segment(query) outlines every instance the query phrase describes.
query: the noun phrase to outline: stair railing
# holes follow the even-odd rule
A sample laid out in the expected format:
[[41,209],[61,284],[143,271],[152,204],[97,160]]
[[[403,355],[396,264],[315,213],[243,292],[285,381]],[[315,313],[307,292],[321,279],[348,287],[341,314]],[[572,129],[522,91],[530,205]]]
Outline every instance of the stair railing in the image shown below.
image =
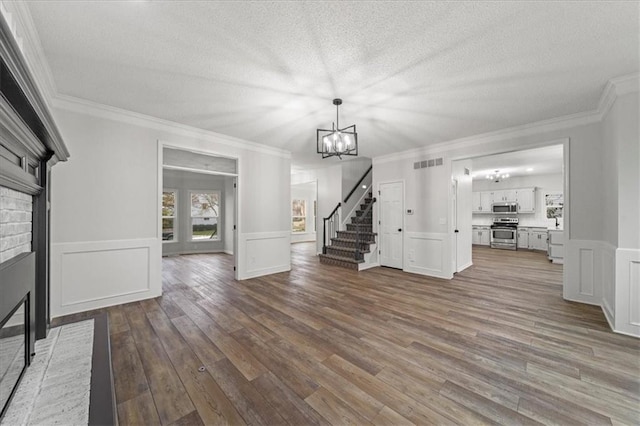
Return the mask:
[[372,170],[372,164],[365,172],[359,180],[354,186],[349,193],[345,198],[343,201],[344,203],[348,203],[347,202],[353,194],[355,192],[366,177]]
[[367,194],[371,191],[372,177],[372,166],[370,166],[364,173],[342,202],[342,229],[346,225],[348,221],[355,213],[358,209],[360,204],[364,203],[363,199],[369,195]]
[[340,201],[328,217],[323,218],[323,242],[322,253],[325,254],[327,253],[327,235],[330,239],[336,236],[340,226],[339,211],[341,204]]
[[363,260],[364,256],[360,249],[361,231],[361,227],[364,217],[368,216],[368,215],[377,199],[374,197],[367,207],[363,212],[361,216],[355,219],[356,228],[355,251],[355,260]]

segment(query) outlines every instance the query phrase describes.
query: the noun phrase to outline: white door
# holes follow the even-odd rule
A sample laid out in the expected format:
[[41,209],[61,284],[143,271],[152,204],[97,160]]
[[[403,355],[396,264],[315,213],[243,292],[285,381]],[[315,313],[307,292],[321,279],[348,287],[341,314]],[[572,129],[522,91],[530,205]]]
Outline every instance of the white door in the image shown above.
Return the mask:
[[380,217],[380,258],[381,266],[385,266],[402,269],[403,267],[403,193],[403,182],[394,182],[390,183],[381,184],[379,188],[380,193],[379,195],[381,208]]
[[454,230],[452,241],[452,270],[455,274],[458,270],[458,237],[459,233],[458,226],[458,193],[457,195],[458,187],[458,180],[453,178],[452,183],[452,222]]

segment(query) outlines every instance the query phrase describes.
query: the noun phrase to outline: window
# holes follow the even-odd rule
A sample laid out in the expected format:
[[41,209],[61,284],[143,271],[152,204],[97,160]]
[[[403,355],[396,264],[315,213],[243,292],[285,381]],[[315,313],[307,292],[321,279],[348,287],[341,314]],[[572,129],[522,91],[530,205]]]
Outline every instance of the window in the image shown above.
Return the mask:
[[306,232],[306,200],[292,200],[292,232]]
[[162,201],[162,241],[177,241],[176,230],[176,203],[177,195],[175,191],[167,190],[163,192]]
[[218,219],[220,199],[220,192],[191,192],[191,239],[196,241],[211,240],[219,240],[220,238],[218,231],[219,220]]

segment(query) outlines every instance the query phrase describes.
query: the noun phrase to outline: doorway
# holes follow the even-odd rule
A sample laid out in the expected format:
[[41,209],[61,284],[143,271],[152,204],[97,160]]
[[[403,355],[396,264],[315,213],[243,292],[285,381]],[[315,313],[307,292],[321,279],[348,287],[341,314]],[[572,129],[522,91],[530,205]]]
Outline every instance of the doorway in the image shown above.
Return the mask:
[[233,276],[237,278],[238,216],[238,168],[237,159],[216,155],[212,153],[198,152],[166,145],[160,142],[160,168],[159,173],[160,201],[160,233],[162,241],[162,256],[169,256],[191,254],[199,254],[225,253],[232,256],[231,261],[227,260],[224,264],[233,264]]
[[396,182],[382,183],[379,186],[380,210],[380,265],[399,269],[403,269],[403,255],[404,207],[404,184],[401,180]]
[[[534,145],[514,151],[494,153],[452,161],[452,180],[457,178],[458,184],[456,190],[452,189],[452,198],[456,197],[456,204],[451,204],[452,216],[457,209],[456,217],[457,221],[452,221],[452,245],[457,245],[456,260],[458,273],[461,265],[460,253],[467,251],[471,257],[471,244],[490,247],[491,226],[496,218],[501,218],[506,215],[492,213],[492,203],[515,204],[518,210],[508,218],[517,220],[518,231],[514,249],[534,251],[547,258],[547,229],[562,233],[560,237],[561,243],[567,239],[569,226],[568,201],[569,196],[568,175],[568,140],[563,139]],[[464,227],[465,235],[471,235],[468,241],[461,243],[461,234]],[[468,180],[471,186],[463,191],[461,182]],[[472,175],[461,178],[465,169],[469,169]],[[470,219],[468,223],[461,224],[462,217]],[[455,229],[459,229],[461,233],[456,236]],[[510,254],[506,251],[500,253],[505,256]]]

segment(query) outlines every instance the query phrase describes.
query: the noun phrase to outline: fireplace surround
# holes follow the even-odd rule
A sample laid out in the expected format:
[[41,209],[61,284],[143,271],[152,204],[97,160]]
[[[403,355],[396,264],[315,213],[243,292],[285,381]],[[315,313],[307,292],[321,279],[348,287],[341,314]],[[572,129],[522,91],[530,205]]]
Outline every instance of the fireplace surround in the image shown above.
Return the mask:
[[50,170],[58,161],[67,161],[69,154],[41,92],[37,86],[18,43],[20,27],[12,18],[6,8],[0,8],[0,295],[0,355],[7,355],[0,359],[0,407],[2,413],[21,377],[34,356],[35,340],[46,337],[50,322],[49,311],[49,204]]

